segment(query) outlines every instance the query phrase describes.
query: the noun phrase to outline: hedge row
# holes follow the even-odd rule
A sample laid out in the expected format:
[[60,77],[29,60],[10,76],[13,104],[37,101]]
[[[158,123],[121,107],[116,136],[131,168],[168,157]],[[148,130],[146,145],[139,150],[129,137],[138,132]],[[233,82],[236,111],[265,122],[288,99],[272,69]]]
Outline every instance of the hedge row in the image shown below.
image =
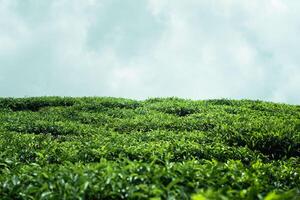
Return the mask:
[[196,101],[173,98],[154,98],[141,101],[107,97],[103,98],[35,97],[33,98],[0,98],[0,198],[5,199],[170,199],[272,199],[300,199],[300,157],[300,107],[296,106],[259,101],[218,99],[220,100]]

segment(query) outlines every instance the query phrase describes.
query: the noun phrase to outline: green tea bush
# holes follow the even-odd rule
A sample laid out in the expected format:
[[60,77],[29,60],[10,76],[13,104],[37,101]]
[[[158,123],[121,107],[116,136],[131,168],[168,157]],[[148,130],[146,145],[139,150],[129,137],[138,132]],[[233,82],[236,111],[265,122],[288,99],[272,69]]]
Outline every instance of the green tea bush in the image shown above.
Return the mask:
[[195,101],[176,98],[154,98],[141,101],[106,97],[102,98],[92,97],[75,98],[63,97],[35,97],[31,98],[0,98],[0,199],[173,199],[191,199],[195,200],[214,199],[257,199],[262,200],[293,199],[300,199],[300,111],[298,106],[259,101],[218,99],[203,101]]
[[53,106],[65,106],[65,107],[74,105],[75,104],[75,100],[76,99],[67,97],[63,98],[57,97],[34,97],[30,98],[0,98],[0,108],[8,108],[12,110],[13,111],[20,111],[24,110],[33,111],[37,111],[42,108],[44,107]]

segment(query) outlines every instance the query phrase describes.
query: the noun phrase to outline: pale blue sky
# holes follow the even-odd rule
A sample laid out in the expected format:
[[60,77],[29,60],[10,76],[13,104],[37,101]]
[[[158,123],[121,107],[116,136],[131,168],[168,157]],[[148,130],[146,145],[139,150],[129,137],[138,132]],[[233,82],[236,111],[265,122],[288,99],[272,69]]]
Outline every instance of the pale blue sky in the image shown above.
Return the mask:
[[66,96],[111,96],[141,99],[152,97],[175,96],[194,99],[225,98],[238,99],[255,99],[296,104],[300,104],[300,26],[300,0],[294,0],[169,0],[0,0],[0,96],[13,96],[17,97],[53,95]]

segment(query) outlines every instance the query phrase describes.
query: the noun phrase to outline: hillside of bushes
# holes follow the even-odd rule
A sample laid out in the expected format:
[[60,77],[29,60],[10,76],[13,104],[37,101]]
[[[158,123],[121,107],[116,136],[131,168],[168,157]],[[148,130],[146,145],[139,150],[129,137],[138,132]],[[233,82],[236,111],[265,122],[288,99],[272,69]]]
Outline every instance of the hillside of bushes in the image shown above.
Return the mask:
[[300,200],[300,106],[248,100],[230,100],[224,99],[195,101],[176,98],[152,98],[141,101],[119,98],[95,97],[72,98],[68,97],[34,97],[30,98],[0,98],[0,199],[149,199],[156,200],[163,199],[224,200],[229,199]]

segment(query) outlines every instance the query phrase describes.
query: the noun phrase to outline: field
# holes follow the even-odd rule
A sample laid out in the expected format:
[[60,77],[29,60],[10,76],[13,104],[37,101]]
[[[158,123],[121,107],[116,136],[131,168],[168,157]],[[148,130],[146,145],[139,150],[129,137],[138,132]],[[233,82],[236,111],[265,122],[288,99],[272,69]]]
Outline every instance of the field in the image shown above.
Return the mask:
[[217,100],[195,101],[176,98],[154,98],[142,101],[107,97],[99,98],[37,97],[35,98],[0,98],[0,199],[149,199],[191,199],[195,200],[216,199],[263,199],[268,200],[291,199],[300,200],[300,106],[258,101],[221,99]]

